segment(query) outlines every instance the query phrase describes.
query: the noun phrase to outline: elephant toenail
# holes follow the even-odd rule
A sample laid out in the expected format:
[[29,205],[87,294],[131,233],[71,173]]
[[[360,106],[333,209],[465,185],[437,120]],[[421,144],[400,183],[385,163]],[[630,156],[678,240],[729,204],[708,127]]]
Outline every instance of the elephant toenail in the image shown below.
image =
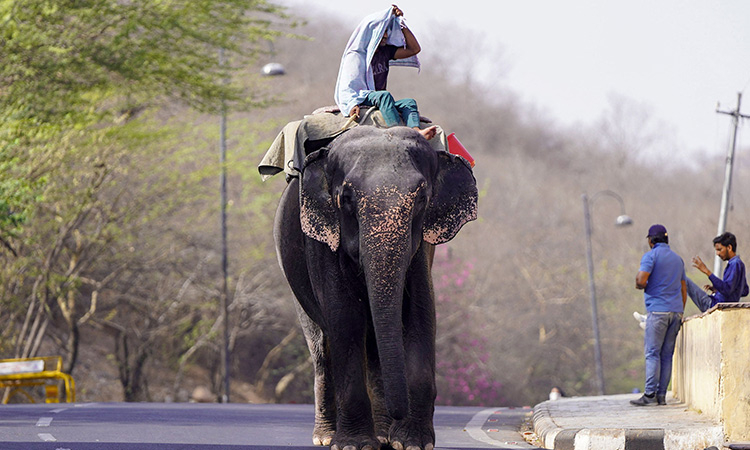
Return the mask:
[[392,442],[391,445],[394,449],[395,450],[404,450],[403,445],[401,442]]

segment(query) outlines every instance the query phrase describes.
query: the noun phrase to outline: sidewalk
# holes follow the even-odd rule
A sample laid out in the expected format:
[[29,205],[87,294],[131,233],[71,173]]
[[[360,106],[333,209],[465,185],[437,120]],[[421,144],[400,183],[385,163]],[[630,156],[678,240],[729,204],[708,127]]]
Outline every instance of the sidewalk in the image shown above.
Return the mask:
[[534,430],[544,448],[558,450],[702,450],[712,446],[723,450],[724,439],[722,425],[689,408],[668,395],[666,406],[650,406],[638,407],[630,405],[628,401],[638,399],[641,394],[623,394],[588,397],[563,398],[556,401],[546,401],[535,406],[533,417]]

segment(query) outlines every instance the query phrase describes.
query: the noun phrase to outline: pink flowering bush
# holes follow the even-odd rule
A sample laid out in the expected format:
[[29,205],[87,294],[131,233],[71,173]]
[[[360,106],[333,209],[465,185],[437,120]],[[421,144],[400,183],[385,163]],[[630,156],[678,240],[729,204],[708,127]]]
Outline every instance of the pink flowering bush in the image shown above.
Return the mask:
[[488,365],[490,358],[487,339],[484,334],[488,327],[477,319],[478,315],[470,312],[475,297],[471,278],[473,264],[453,256],[447,246],[438,246],[436,250],[433,268],[433,279],[436,298],[436,306],[438,327],[437,340],[437,358],[436,362],[438,394],[436,403],[440,405],[484,406],[489,405],[498,406],[504,403],[501,394],[502,385],[494,379]]

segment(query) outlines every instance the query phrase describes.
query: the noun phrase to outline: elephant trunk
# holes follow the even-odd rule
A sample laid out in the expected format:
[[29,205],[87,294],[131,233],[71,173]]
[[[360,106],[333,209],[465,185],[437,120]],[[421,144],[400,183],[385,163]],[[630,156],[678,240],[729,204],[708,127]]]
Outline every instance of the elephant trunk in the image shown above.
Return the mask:
[[[403,419],[408,412],[409,398],[406,382],[406,366],[404,352],[403,329],[401,323],[401,307],[402,301],[401,294],[397,297],[380,295],[376,292],[371,294],[370,302],[374,324],[383,383],[383,389],[385,393],[385,401],[388,412],[394,419]],[[403,286],[403,282],[393,287]]]
[[[391,417],[398,420],[406,417],[408,410],[408,397],[402,315],[405,280],[411,257],[410,244],[411,226],[407,219],[392,221],[398,225],[384,231],[382,217],[377,226],[360,235],[360,257],[367,284],[368,293],[379,357],[387,410]],[[410,217],[403,210],[398,212],[397,217]],[[391,211],[391,219],[395,212]]]

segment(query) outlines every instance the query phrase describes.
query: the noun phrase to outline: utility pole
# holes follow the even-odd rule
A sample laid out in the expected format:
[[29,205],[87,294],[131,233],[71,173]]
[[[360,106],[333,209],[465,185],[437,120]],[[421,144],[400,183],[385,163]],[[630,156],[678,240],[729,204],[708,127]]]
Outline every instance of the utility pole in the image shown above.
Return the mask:
[[[718,106],[715,112],[729,115],[733,117],[733,122],[734,128],[732,142],[728,152],[726,160],[725,177],[723,189],[719,221],[717,235],[723,234],[726,230],[726,226],[729,200],[731,192],[731,188],[734,156],[736,148],[737,134],[739,126],[739,122],[741,118],[750,118],[750,116],[744,115],[740,113],[742,94],[740,91],[737,100],[737,108],[733,111],[721,111]],[[721,272],[721,268],[722,262],[718,255],[715,257],[713,273],[719,276]]]

